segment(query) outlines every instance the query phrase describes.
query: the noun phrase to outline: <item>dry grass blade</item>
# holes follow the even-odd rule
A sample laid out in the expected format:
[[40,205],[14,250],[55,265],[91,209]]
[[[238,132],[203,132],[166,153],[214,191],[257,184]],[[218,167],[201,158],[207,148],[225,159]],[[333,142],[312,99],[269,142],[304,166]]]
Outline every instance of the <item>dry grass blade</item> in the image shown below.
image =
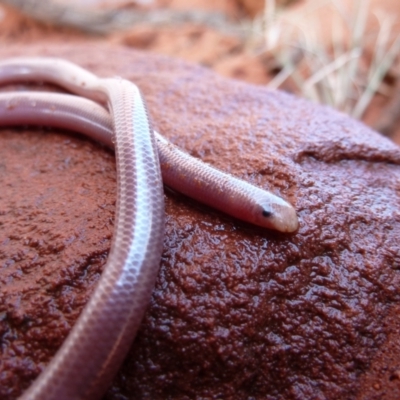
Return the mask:
[[[366,46],[363,40],[365,34],[369,5],[369,0],[358,0],[355,10],[354,18],[351,19],[349,29],[351,37],[350,46],[351,49],[359,49],[361,57],[362,53],[362,49]],[[346,78],[344,85],[344,89],[350,99],[352,98],[353,85],[359,70],[359,66],[360,56],[359,58],[354,59],[349,64],[345,74]],[[347,101],[343,111],[351,114],[353,105],[351,101]]]
[[398,55],[400,50],[400,34],[394,42],[379,64],[377,65],[365,90],[352,111],[351,115],[356,118],[361,118],[366,109],[370,103],[372,99],[393,62]]
[[[374,95],[380,90],[384,78],[400,51],[400,36],[395,41],[391,40],[394,23],[393,18],[383,14],[377,15],[379,27],[375,38],[367,32],[367,22],[369,14],[369,0],[357,0],[351,14],[340,0],[327,0],[337,12],[337,17],[341,19],[332,23],[332,32],[331,43],[319,43],[318,33],[300,27],[297,22],[286,19],[285,30],[279,18],[277,11],[275,0],[266,0],[264,16],[264,45],[270,52],[273,47],[275,57],[283,66],[282,70],[270,83],[270,88],[278,88],[285,80],[290,78],[297,87],[298,93],[317,102],[328,104],[357,118],[362,118]],[[305,14],[310,15],[316,8],[323,7],[326,2],[313,1],[305,9]],[[372,58],[367,69],[364,65],[368,59],[367,49],[371,48],[371,40],[374,40]],[[302,52],[302,58],[295,60],[290,56],[293,47]],[[297,33],[297,37],[287,33],[290,24]],[[272,41],[267,34],[275,29],[275,35]],[[279,42],[276,41],[276,32],[280,33]],[[296,15],[300,21],[302,15]],[[343,34],[343,25],[347,34]],[[293,44],[293,36],[297,42]]]
[[309,86],[315,85],[325,78],[331,76],[335,72],[340,69],[348,63],[353,60],[359,58],[361,54],[361,51],[358,47],[348,52],[342,54],[336,58],[328,64],[326,64],[313,75],[304,81],[304,85],[306,90]]
[[286,63],[281,71],[268,83],[268,87],[271,89],[277,89],[292,75],[296,68],[296,65],[291,63]]

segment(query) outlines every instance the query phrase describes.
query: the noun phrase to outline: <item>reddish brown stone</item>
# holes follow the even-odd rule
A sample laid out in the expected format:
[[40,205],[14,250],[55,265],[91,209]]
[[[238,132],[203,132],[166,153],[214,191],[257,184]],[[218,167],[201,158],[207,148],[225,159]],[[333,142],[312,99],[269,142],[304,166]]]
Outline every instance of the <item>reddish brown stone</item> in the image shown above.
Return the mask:
[[[150,399],[232,398],[236,399],[363,398],[361,390],[386,388],[370,368],[391,360],[378,357],[393,336],[399,319],[392,307],[399,307],[400,148],[345,115],[275,91],[220,78],[207,70],[163,57],[97,44],[67,46],[35,46],[0,49],[0,58],[18,55],[51,55],[70,59],[102,76],[119,75],[135,81],[143,91],[157,129],[192,155],[283,196],[294,204],[300,217],[300,231],[290,236],[245,225],[166,189],[167,220],[164,252],[152,301],[137,338],[106,399]],[[91,292],[104,265],[111,236],[115,197],[115,172],[113,156],[108,150],[86,139],[54,129],[2,129],[0,137],[0,256],[2,353],[0,371],[0,398],[13,399],[32,381],[62,342]],[[388,399],[396,399],[400,380],[391,379]],[[388,365],[388,381],[400,365]]]

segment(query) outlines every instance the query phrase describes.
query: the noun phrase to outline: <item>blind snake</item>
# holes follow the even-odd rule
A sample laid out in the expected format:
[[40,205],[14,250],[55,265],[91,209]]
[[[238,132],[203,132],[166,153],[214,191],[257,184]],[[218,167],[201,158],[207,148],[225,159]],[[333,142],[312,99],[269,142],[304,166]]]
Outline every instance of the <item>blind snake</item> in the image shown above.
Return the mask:
[[[46,58],[18,58],[0,61],[0,84],[25,81],[42,81],[56,84],[84,98],[76,96],[34,92],[0,93],[0,126],[25,124],[46,125],[78,131],[115,148],[117,168],[117,181],[118,189],[114,236],[106,266],[96,289],[64,343],[47,367],[29,389],[22,395],[20,399],[97,399],[105,392],[132,342],[150,299],[161,256],[163,235],[164,213],[162,182],[180,192],[235,217],[257,225],[285,232],[292,232],[298,229],[298,219],[292,206],[273,194],[211,167],[182,151],[151,129],[140,93],[135,84],[120,78],[100,78],[65,60]],[[100,104],[107,103],[111,116]]]

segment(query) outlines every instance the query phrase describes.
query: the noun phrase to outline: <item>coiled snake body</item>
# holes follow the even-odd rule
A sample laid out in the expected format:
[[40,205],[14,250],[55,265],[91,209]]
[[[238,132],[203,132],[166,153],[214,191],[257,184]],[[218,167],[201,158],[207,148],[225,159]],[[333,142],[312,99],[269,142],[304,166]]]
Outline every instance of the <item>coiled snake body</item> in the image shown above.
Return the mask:
[[[174,189],[231,215],[257,225],[292,233],[298,226],[297,216],[291,205],[271,193],[217,170],[186,154],[151,129],[139,89],[132,83],[121,78],[109,79],[100,78],[67,61],[47,58],[17,58],[0,62],[0,84],[25,81],[43,81],[56,84],[84,98],[69,95],[34,93],[4,93],[0,95],[0,125],[41,124],[77,130],[114,148],[116,153],[118,189],[114,236],[106,266],[94,293],[65,341],[51,362],[29,389],[22,395],[21,399],[93,399],[101,397],[118,369],[134,338],[151,296],[161,257],[164,227],[163,181]],[[110,114],[101,106],[90,100],[108,105]]]

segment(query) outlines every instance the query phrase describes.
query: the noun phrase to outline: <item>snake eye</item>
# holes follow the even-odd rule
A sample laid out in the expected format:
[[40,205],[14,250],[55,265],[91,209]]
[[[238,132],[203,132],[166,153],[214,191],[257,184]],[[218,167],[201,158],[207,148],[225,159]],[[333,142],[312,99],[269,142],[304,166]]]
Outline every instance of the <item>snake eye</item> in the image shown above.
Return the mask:
[[263,216],[267,218],[272,216],[273,213],[270,211],[263,209],[262,214]]

